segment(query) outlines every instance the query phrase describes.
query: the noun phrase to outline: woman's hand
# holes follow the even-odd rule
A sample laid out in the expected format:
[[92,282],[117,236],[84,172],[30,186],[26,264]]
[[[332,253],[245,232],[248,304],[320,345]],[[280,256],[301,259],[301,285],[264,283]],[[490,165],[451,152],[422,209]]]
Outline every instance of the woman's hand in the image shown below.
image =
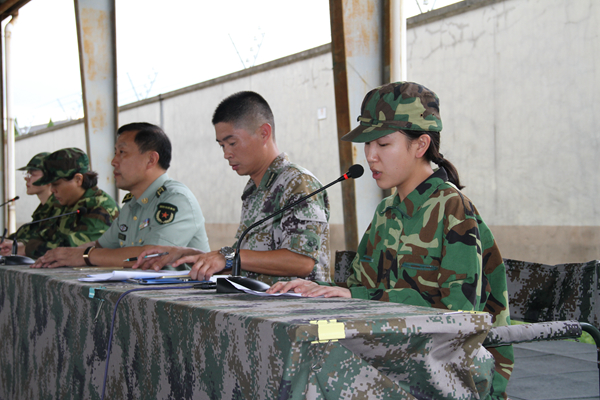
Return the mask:
[[348,289],[336,286],[323,286],[311,281],[300,279],[296,279],[291,281],[281,281],[276,283],[270,288],[266,292],[271,294],[276,293],[286,293],[291,291],[295,293],[300,293],[304,297],[317,297],[322,296],[327,298],[334,297],[338,297],[351,298],[351,293]]

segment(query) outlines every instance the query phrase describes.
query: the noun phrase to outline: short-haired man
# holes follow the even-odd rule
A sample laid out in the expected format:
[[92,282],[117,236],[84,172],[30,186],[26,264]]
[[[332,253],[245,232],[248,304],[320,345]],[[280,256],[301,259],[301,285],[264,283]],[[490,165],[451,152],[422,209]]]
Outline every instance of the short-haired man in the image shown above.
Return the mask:
[[[216,139],[232,169],[240,175],[248,175],[250,178],[243,192],[241,220],[236,236],[237,240],[247,227],[323,186],[308,170],[290,162],[285,153],[280,153],[274,139],[274,118],[268,103],[257,93],[246,91],[233,94],[221,102],[215,111],[212,120],[216,133]],[[330,281],[329,262],[329,205],[327,193],[323,191],[295,207],[251,230],[239,244],[242,275],[257,279],[269,284],[298,277],[303,277],[311,280]],[[145,251],[142,255],[169,250],[169,255],[137,262],[134,267],[159,269],[166,264],[177,266],[183,263],[194,263],[189,276],[199,280],[207,278],[231,266],[233,248],[225,247],[220,250],[204,254],[194,249],[155,248]]]
[[154,245],[188,246],[197,248],[203,251],[210,251],[204,224],[204,218],[197,200],[186,186],[169,178],[166,172],[170,165],[171,157],[171,142],[160,127],[147,123],[132,123],[118,128],[115,155],[112,161],[117,188],[131,192],[123,198],[124,205],[118,217],[109,228],[97,241],[88,243],[77,248],[59,248],[51,250],[38,259],[34,267],[47,267],[97,265],[128,265],[122,260],[138,256],[146,247]]

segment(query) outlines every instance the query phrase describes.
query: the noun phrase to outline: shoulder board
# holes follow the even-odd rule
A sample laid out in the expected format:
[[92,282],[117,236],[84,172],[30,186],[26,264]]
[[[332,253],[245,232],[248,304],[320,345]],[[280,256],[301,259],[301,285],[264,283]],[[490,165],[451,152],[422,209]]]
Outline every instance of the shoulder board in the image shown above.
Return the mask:
[[124,197],[122,201],[122,203],[125,203],[129,201],[134,197],[131,193],[127,193]]
[[166,185],[165,187],[164,185],[159,188],[158,189],[156,192],[156,197],[158,198],[167,190]]

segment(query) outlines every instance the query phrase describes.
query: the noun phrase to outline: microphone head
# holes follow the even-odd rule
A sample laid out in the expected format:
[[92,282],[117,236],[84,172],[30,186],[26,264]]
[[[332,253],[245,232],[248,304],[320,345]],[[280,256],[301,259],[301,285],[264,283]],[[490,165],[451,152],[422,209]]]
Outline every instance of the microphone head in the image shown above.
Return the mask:
[[355,164],[350,167],[347,174],[348,177],[356,179],[362,176],[364,172],[364,170],[363,166],[359,164]]
[[13,199],[13,201],[20,199],[20,197],[19,196],[15,196]]
[[87,208],[85,207],[80,207],[77,211],[78,214],[82,215],[87,213]]

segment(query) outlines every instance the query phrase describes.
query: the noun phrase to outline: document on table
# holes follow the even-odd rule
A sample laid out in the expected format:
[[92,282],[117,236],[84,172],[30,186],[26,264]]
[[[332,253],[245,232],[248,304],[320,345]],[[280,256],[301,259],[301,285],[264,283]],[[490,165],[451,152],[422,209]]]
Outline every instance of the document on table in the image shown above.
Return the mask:
[[119,270],[107,273],[97,274],[90,274],[84,278],[79,278],[79,281],[88,282],[120,281],[125,281],[129,279],[152,278],[187,275],[187,271],[174,271],[170,270],[160,271],[132,270]]

